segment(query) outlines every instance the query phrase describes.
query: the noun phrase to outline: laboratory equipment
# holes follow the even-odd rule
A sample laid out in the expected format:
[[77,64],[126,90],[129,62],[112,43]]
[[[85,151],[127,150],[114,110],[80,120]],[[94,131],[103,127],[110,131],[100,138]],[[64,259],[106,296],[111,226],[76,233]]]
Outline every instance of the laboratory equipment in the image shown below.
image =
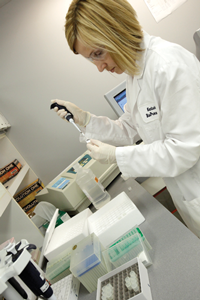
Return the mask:
[[77,173],[76,180],[77,183],[84,193],[93,204],[96,209],[100,208],[110,201],[111,198],[107,191],[106,191],[102,185],[99,180],[90,169],[85,169],[77,162],[73,166],[76,173]]
[[43,269],[44,265],[45,265],[46,261],[44,254],[48,246],[53,234],[55,227],[59,211],[60,210],[56,209],[50,222],[45,234],[43,245],[41,253],[39,262],[39,266]]
[[55,258],[58,257],[58,259],[60,259],[63,252],[63,258],[65,254],[65,252],[64,251],[70,247],[72,249],[74,245],[75,245],[80,241],[89,235],[88,221],[88,217],[92,215],[92,213],[89,208],[87,208],[64,223],[55,228],[51,228],[52,232],[48,245],[46,245],[44,250],[44,256],[48,259],[46,260],[51,261]]
[[[71,274],[69,275],[55,283],[51,286],[55,295],[57,300],[77,300],[78,298],[80,286],[80,283],[78,279],[76,278]],[[43,298],[38,298],[38,300],[43,300]]]
[[103,276],[98,279],[97,291],[96,300],[103,300],[103,294],[104,286],[110,284],[113,288],[113,292],[114,296],[113,299],[128,300],[152,300],[151,290],[149,280],[148,273],[146,268],[143,264],[138,258],[135,258]]
[[107,285],[103,286],[102,291],[102,295],[101,299],[104,300],[113,300],[114,298],[114,291],[113,287],[109,282]]
[[36,248],[35,246],[30,244],[26,240],[22,240],[18,243],[9,243],[5,248],[0,251],[0,263],[1,261],[0,270],[0,294],[4,295],[7,300],[20,299],[27,299],[28,297],[25,291],[14,277],[18,276],[33,293],[37,296],[42,296],[50,300],[56,300],[52,289],[49,284],[39,271],[34,265],[31,259],[31,255],[29,251]]
[[[126,91],[126,80],[121,83],[105,94],[104,97],[115,112],[119,118],[124,112],[124,106],[127,102]],[[141,177],[136,179],[139,182],[143,182],[145,179]],[[136,145],[140,144],[142,141],[140,138],[136,143]]]
[[36,195],[36,198],[38,202],[44,201],[49,202],[61,210],[66,211],[80,212],[89,206],[91,202],[83,192],[80,188],[76,182],[76,177],[77,175],[73,167],[76,162],[79,162],[84,169],[91,169],[92,171],[99,180],[105,189],[109,185],[120,172],[117,164],[101,164],[95,160],[89,155],[89,151],[87,150],[79,157],[74,161],[65,169],[48,184],[45,188]]
[[103,259],[101,254],[102,246],[99,241],[95,234],[91,234],[75,245],[71,254],[70,269],[72,273],[85,287],[90,293],[96,290],[97,286],[97,279],[107,273],[107,270]]
[[136,257],[139,257],[140,259],[147,268],[151,265],[152,265],[152,261],[150,257],[149,252],[152,248],[151,246],[138,226],[136,226],[122,236],[109,247],[102,252],[105,262],[108,271],[111,271],[116,268],[122,265],[132,259]]
[[104,248],[108,248],[110,246],[123,235],[126,233],[136,225],[139,225],[146,220],[138,209],[125,192],[122,192],[99,210],[94,213],[88,218],[88,222],[90,234],[94,232],[99,239]]
[[84,133],[81,130],[76,124],[73,119],[73,115],[69,110],[68,111],[66,107],[55,102],[56,103],[51,104],[50,109],[52,109],[56,107],[58,108],[58,110],[64,109],[67,113],[67,115],[65,117],[66,120],[70,122],[70,123],[74,125],[74,126],[84,138],[87,144],[88,142],[89,144],[90,140],[86,138]]
[[46,270],[45,275],[48,281],[52,284],[60,280],[70,274],[71,274],[69,267],[70,267],[71,254],[72,250],[70,246],[69,248],[65,250],[57,256],[52,260],[48,262],[46,266]]
[[129,291],[134,290],[134,292],[139,292],[139,285],[138,278],[135,271],[132,271],[128,274],[130,275],[126,277],[125,280],[125,284]]
[[118,85],[104,95],[105,98],[109,104],[115,112],[119,118],[124,112],[124,105],[125,105],[127,101],[126,94],[126,81],[124,81]]

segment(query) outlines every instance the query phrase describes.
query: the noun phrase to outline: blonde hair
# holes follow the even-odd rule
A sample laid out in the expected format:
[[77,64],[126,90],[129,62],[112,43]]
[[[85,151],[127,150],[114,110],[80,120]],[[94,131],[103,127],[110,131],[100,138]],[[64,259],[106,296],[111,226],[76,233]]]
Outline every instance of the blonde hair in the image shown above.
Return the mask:
[[137,19],[136,13],[132,6],[125,0],[73,0],[66,16],[65,31],[65,35],[71,50],[76,53],[74,46],[77,38],[85,45],[94,49],[102,47],[106,49],[120,69],[133,76],[139,73],[139,68],[137,64],[143,50],[140,45],[143,37],[142,29]]

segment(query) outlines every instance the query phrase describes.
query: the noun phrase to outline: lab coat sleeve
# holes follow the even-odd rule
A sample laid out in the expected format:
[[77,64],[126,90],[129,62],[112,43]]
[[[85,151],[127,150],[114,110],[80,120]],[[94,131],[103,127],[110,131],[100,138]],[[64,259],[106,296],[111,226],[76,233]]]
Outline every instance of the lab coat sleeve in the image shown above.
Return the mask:
[[170,65],[169,63],[163,64],[161,68],[152,72],[151,84],[151,88],[155,90],[156,98],[158,102],[161,117],[159,125],[162,133],[164,137],[154,141],[148,144],[135,146],[123,147],[116,148],[116,159],[121,172],[126,176],[133,177],[141,176],[158,177],[174,177],[179,175],[186,171],[196,164],[200,156],[200,67],[196,60],[191,59],[187,62],[182,64],[174,62]]
[[133,121],[131,115],[130,115],[128,106],[126,103],[125,112],[120,118],[116,120],[112,120],[107,117],[91,115],[91,119],[88,125],[86,126],[85,133],[88,139],[89,138],[96,139],[109,144],[116,146],[132,145],[140,139],[133,123]]

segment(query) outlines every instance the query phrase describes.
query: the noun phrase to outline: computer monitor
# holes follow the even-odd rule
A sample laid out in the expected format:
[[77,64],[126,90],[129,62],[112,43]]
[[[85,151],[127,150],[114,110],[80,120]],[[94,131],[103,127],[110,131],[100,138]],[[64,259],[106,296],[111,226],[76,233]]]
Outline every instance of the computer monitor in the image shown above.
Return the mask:
[[126,81],[123,81],[122,83],[118,85],[114,88],[108,92],[104,95],[105,98],[108,102],[112,108],[119,117],[124,113],[124,105],[125,105],[127,101],[126,94]]
[[[124,106],[127,102],[126,93],[126,80],[124,81],[111,90],[104,95],[105,98],[108,102],[112,108],[119,117],[124,113]],[[142,141],[141,139],[137,141],[136,144],[140,144]]]

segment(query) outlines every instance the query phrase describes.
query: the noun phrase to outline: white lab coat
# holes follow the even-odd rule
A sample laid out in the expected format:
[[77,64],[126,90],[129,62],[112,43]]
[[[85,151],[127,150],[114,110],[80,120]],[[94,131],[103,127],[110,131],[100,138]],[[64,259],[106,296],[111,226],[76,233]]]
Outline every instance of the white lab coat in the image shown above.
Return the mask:
[[[109,118],[92,116],[90,122],[86,128],[87,137],[97,139],[118,146],[116,149],[116,155],[117,163],[121,172],[126,176],[133,177],[162,177],[165,182],[174,202],[175,206],[190,230],[200,237],[200,64],[194,55],[189,52],[178,45],[167,42],[158,37],[153,37],[144,32],[144,40],[141,46],[146,49],[140,62],[141,71],[140,75],[133,77],[127,76],[127,103],[125,107],[125,112],[122,117],[115,121],[110,120]],[[132,145],[140,138],[143,140],[144,144],[136,146]],[[121,147],[125,145],[131,145],[131,146]]]

